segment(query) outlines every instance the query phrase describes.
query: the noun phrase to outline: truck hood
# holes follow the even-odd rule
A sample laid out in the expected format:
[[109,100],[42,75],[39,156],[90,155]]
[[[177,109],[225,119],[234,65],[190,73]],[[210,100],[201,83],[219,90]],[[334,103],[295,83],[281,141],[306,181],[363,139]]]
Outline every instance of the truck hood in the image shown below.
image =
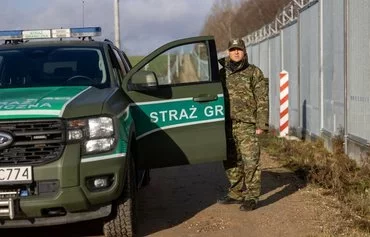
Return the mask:
[[[72,104],[76,104],[75,101],[82,97],[84,102],[89,105],[90,111],[92,113],[101,111],[102,103],[105,99],[100,96],[96,96],[99,89],[85,86],[76,86],[74,87],[49,87],[27,88],[14,88],[0,89],[0,119],[11,119],[34,118],[55,118],[62,117],[67,110],[80,110],[84,103],[76,103],[78,108],[70,108]],[[85,98],[96,98],[89,101]],[[92,111],[91,107],[96,109]],[[91,94],[91,96],[85,94]]]

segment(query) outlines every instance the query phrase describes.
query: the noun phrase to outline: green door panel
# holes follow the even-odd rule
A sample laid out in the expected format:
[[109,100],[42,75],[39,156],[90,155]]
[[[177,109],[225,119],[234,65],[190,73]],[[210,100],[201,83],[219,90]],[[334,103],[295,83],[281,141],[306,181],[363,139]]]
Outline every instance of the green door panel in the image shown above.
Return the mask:
[[[197,37],[173,42],[161,47],[137,64],[128,74],[123,83],[124,89],[132,101],[130,112],[135,125],[138,164],[142,167],[152,168],[220,161],[226,159],[226,144],[223,88],[218,77],[218,67],[216,50],[214,41],[212,37]],[[152,71],[157,81],[157,85],[135,91],[129,89],[130,81],[134,74],[143,71]]]
[[[224,148],[220,143],[225,133],[218,128],[223,126],[223,121],[221,122],[215,122],[207,124],[196,124],[191,126],[177,127],[166,130],[160,130],[153,134],[140,138],[138,142],[139,146],[139,155],[140,153],[139,166],[142,167],[153,168],[173,166],[190,164],[194,164],[224,160],[226,156]],[[194,136],[189,137],[190,133]]]

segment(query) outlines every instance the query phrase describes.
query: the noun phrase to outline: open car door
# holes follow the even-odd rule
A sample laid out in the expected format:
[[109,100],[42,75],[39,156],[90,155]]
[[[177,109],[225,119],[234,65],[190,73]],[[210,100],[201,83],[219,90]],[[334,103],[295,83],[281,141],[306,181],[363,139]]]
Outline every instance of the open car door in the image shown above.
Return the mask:
[[205,36],[178,40],[167,44],[156,50],[137,64],[126,76],[123,83],[123,88],[132,101],[129,114],[135,127],[135,131],[138,163],[140,167],[153,168],[218,161],[226,159],[225,115],[223,89],[219,76],[217,56],[214,38],[210,36]]

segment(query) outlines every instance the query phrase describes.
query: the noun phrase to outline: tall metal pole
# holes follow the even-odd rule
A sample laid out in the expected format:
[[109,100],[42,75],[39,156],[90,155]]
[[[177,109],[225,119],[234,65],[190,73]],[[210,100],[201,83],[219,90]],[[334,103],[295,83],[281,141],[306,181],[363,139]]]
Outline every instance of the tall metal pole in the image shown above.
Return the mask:
[[84,28],[84,0],[82,0],[82,25]]
[[120,33],[119,10],[119,0],[114,0],[114,17],[115,39],[115,46],[119,48],[120,48]]

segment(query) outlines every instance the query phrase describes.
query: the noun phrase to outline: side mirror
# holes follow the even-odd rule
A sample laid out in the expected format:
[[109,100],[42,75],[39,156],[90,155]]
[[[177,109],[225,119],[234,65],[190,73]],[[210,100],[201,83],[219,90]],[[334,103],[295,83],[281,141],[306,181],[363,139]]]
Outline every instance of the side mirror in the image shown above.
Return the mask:
[[128,85],[128,89],[131,90],[141,91],[152,90],[157,89],[158,85],[158,80],[155,73],[152,71],[137,71],[131,78],[130,82]]

